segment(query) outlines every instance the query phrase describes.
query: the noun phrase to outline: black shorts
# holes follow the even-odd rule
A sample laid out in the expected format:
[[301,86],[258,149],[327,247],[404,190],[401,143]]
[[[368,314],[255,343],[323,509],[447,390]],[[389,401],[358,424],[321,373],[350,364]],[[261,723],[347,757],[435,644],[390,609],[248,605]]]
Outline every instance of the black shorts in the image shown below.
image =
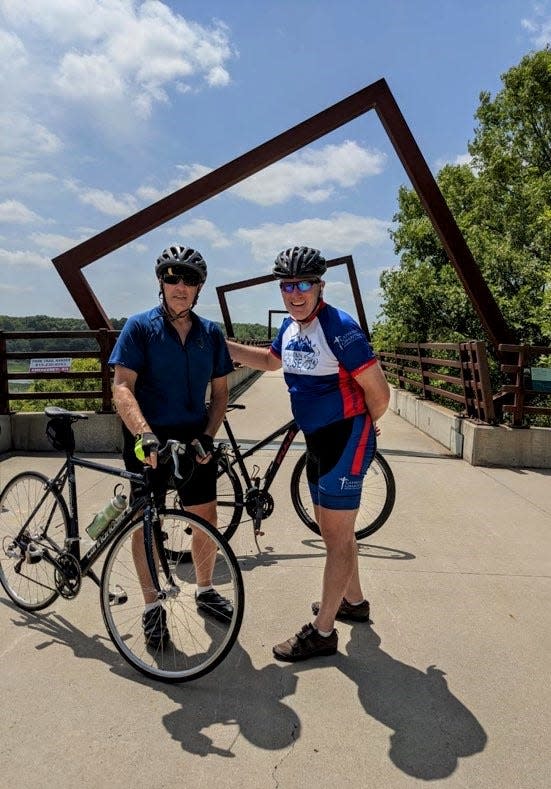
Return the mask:
[[[176,489],[183,507],[208,503],[216,500],[217,463],[213,460],[206,464],[198,464],[195,460],[195,452],[191,449],[189,453],[179,457],[179,471],[182,477],[181,481],[173,476],[173,462],[159,464],[153,472],[153,483],[157,505],[164,504],[167,490]],[[163,446],[169,438],[184,442],[188,442],[202,433],[200,429],[190,430],[189,426],[178,426],[151,428]],[[123,448],[123,460],[128,471],[139,473],[143,473],[143,464],[139,461],[134,452],[135,438],[123,424],[124,443]],[[132,482],[131,486],[133,495],[137,497],[141,492],[141,485]]]

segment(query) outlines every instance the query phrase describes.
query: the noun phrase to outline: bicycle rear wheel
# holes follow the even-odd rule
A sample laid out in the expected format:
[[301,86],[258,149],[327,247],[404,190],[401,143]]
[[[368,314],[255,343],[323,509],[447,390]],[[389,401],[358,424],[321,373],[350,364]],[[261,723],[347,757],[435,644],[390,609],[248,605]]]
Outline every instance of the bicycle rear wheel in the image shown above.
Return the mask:
[[[358,540],[369,536],[381,528],[391,514],[395,500],[395,480],[391,469],[387,462],[377,451],[363,481],[361,501],[355,525],[355,535]],[[314,532],[320,534],[319,528],[316,522],[306,474],[306,452],[299,459],[293,471],[291,482],[291,496],[294,507],[298,515],[306,526]]]
[[[241,520],[244,507],[244,500],[242,486],[239,478],[234,469],[229,465],[225,459],[219,459],[217,473],[217,530],[228,541],[232,538]],[[180,543],[181,529],[167,529],[167,539],[165,543],[165,549],[169,560],[173,561],[177,559],[181,562],[191,562],[191,553],[182,550]],[[174,492],[171,503],[173,509],[186,509],[181,504],[178,494]]]
[[[153,649],[146,645],[142,625],[144,598],[133,557],[136,546],[143,546],[143,520],[132,521],[116,539],[107,556],[102,574],[100,595],[102,612],[108,632],[120,654],[140,672],[155,679],[170,682],[181,682],[196,679],[214,669],[226,656],[237,638],[243,617],[244,591],[240,569],[231,548],[213,527],[202,519],[180,510],[168,510],[162,514],[162,533],[178,533],[177,539],[172,539],[170,553],[165,552],[174,583],[174,586],[162,569],[162,559],[158,571],[161,590],[161,603],[166,615],[166,623],[170,636],[168,642]],[[190,554],[193,531],[200,532],[208,538],[208,547],[215,546],[216,556],[213,573],[213,585],[220,594],[231,602],[234,613],[228,618],[217,619],[197,609],[195,598],[196,585],[194,564],[174,555],[176,545],[181,553]],[[203,557],[198,555],[195,562],[202,563]]]
[[0,582],[8,595],[18,607],[30,611],[42,610],[51,604],[58,596],[55,579],[56,570],[49,557],[63,551],[68,530],[68,516],[65,501],[57,491],[48,488],[48,477],[40,473],[28,471],[14,476],[5,486],[0,496]]

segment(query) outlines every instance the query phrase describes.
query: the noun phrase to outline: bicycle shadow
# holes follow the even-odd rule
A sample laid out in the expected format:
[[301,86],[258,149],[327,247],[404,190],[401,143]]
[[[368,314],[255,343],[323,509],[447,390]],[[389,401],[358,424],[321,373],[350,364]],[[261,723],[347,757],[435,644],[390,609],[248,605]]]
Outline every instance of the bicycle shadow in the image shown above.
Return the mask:
[[[173,740],[179,743],[185,752],[204,757],[212,754],[232,759],[236,755],[231,748],[241,736],[258,748],[265,750],[279,750],[290,747],[300,736],[301,723],[297,713],[283,702],[284,697],[295,694],[297,679],[293,674],[276,664],[266,665],[259,669],[255,668],[249,655],[237,641],[222,665],[205,677],[194,682],[186,688],[186,699],[181,708],[170,713],[163,718],[163,723]],[[228,737],[229,743],[226,747],[219,746],[207,732],[211,727],[218,724],[235,729]],[[181,693],[178,698],[168,692],[173,698],[182,702]]]
[[[366,713],[392,731],[388,754],[395,766],[409,776],[427,781],[447,778],[456,770],[460,758],[471,756],[484,750],[488,738],[484,729],[472,712],[449,690],[445,672],[431,664],[425,672],[394,658],[380,647],[381,639],[372,626],[357,624],[352,626],[346,649],[347,655],[338,652],[334,659],[334,665],[348,678],[357,685],[359,699]],[[288,669],[295,674],[321,664],[317,659],[304,664],[295,664]]]
[[[245,554],[239,553],[236,557],[242,572],[251,571],[259,567],[270,567],[284,561],[301,560],[316,558],[325,559],[326,551],[325,545],[321,537],[302,540],[301,544],[311,549],[310,552],[277,553],[272,546],[264,546],[260,553],[252,554]],[[358,555],[365,558],[404,561],[412,560],[416,558],[415,554],[398,548],[359,542],[358,547]]]
[[[68,647],[77,658],[102,661],[116,675],[166,695],[178,709],[163,717],[162,721],[168,733],[188,753],[202,756],[215,755],[227,758],[236,756],[232,749],[233,744],[241,735],[258,747],[267,750],[278,750],[291,746],[300,736],[301,724],[297,714],[281,700],[294,693],[297,685],[297,677],[273,663],[256,670],[249,655],[237,640],[223,663],[204,677],[183,684],[169,684],[153,680],[141,675],[124,661],[115,650],[107,635],[88,635],[55,611],[32,613],[17,609],[18,618],[12,618],[12,624],[43,634],[47,638],[34,648],[41,650],[57,644]],[[217,724],[236,728],[227,747],[218,744],[205,731]],[[220,625],[206,621],[206,628],[213,627],[213,632]],[[11,608],[10,602],[1,600],[4,604]]]
[[[178,708],[162,718],[163,725],[172,738],[188,753],[202,756],[215,755],[225,758],[234,758],[233,745],[240,736],[263,750],[280,750],[293,745],[301,735],[301,722],[296,712],[284,703],[284,698],[295,693],[300,672],[328,665],[326,659],[312,660],[305,664],[280,665],[274,662],[256,670],[249,655],[238,641],[220,666],[202,678],[178,685],[169,685],[143,677],[124,662],[112,646],[106,635],[87,635],[61,615],[53,611],[36,615],[17,610],[18,618],[11,620],[15,626],[29,628],[46,636],[46,640],[35,647],[39,650],[57,644],[69,647],[77,658],[100,660],[113,672],[125,679],[165,694]],[[449,777],[457,767],[459,759],[479,753],[486,747],[487,735],[473,713],[449,690],[444,671],[432,665],[423,671],[394,658],[381,648],[381,639],[373,628],[364,624],[352,626],[345,654],[339,653],[331,660],[333,665],[357,686],[360,703],[367,714],[391,730],[389,757],[396,767],[409,776],[423,780],[435,780]],[[216,724],[236,728],[228,736],[228,743],[217,742],[207,731]]]

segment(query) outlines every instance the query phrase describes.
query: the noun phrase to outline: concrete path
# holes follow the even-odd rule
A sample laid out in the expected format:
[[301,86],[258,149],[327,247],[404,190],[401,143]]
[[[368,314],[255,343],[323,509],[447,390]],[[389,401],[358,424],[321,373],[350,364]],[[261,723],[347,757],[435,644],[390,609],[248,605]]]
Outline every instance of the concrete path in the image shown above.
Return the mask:
[[[384,416],[379,445],[394,470],[397,486],[396,508],[386,526],[359,546],[361,573],[372,608],[372,626],[339,623],[339,654],[294,665],[275,662],[270,649],[310,620],[310,600],[318,599],[324,559],[323,544],[300,524],[289,500],[289,479],[301,445],[291,451],[273,488],[276,506],[257,548],[248,522],[231,541],[241,563],[246,589],[246,612],[239,640],[226,662],[202,679],[176,686],[151,683],[124,664],[104,631],[96,586],[86,581],[76,601],[57,601],[49,611],[32,617],[18,610],[0,593],[1,671],[0,753],[5,787],[35,789],[75,787],[144,788],[303,787],[409,787],[430,781],[433,786],[547,789],[551,783],[550,576],[551,471],[475,468],[449,455],[441,446],[392,414]],[[241,399],[248,409],[231,415],[235,433],[244,440],[264,436],[290,416],[281,375],[265,373]],[[112,481],[79,471],[83,514],[90,513],[111,494]],[[5,458],[0,464],[1,483],[25,467],[52,472],[60,462],[55,454]],[[274,451],[264,450],[257,457],[263,472]]]

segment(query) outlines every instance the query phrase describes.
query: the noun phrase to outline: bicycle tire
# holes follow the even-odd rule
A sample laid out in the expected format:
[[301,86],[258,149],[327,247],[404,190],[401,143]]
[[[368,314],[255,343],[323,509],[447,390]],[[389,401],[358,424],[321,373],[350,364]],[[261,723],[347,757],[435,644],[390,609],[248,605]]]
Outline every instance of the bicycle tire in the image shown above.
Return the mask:
[[194,566],[191,562],[181,562],[166,555],[177,589],[173,591],[162,568],[163,562],[161,557],[159,571],[159,583],[167,597],[162,601],[170,634],[169,643],[154,650],[146,646],[142,626],[144,603],[143,593],[133,560],[132,541],[142,539],[143,518],[132,519],[115,540],[106,558],[101,579],[100,596],[103,618],[112,641],[123,658],[137,670],[148,677],[166,682],[183,682],[196,679],[213,670],[226,656],[237,638],[242,621],[244,605],[244,586],[238,563],[228,543],[212,526],[202,519],[180,510],[166,510],[162,516],[162,533],[174,527],[180,530],[181,551],[191,551],[192,528],[207,535],[216,545],[216,559],[213,574],[213,584],[220,594],[232,601],[233,615],[229,621],[221,622],[198,611],[195,601],[196,588]]
[[[381,528],[391,514],[395,501],[396,490],[394,477],[391,468],[383,456],[377,451],[363,481],[361,501],[355,525],[355,537],[359,540],[369,536]],[[291,477],[291,499],[296,512],[304,524],[312,531],[319,535],[320,531],[315,519],[306,476],[306,453],[303,453],[296,464]]]
[[[226,461],[221,459],[218,463],[217,476],[217,529],[228,541],[232,538],[240,523],[244,507],[243,489],[239,478],[236,472]],[[180,529],[167,531],[168,538],[165,544],[165,551],[170,561],[191,562],[191,552],[182,551],[179,542]],[[186,509],[180,502],[179,495],[175,493],[173,499],[173,509]]]
[[232,538],[240,523],[244,508],[244,500],[241,482],[234,468],[224,459],[220,459],[218,463],[217,484],[217,501],[218,529],[228,541]]
[[[0,495],[0,583],[10,598],[19,608],[29,611],[39,611],[51,605],[59,595],[55,581],[55,567],[46,557],[56,550],[60,553],[64,548],[69,526],[69,518],[65,501],[55,489],[47,490],[48,477],[38,472],[30,471],[17,474],[6,484]],[[15,544],[14,540],[20,533],[26,521],[37,506],[38,508],[22,536],[25,543],[32,543],[33,556],[20,545]]]

